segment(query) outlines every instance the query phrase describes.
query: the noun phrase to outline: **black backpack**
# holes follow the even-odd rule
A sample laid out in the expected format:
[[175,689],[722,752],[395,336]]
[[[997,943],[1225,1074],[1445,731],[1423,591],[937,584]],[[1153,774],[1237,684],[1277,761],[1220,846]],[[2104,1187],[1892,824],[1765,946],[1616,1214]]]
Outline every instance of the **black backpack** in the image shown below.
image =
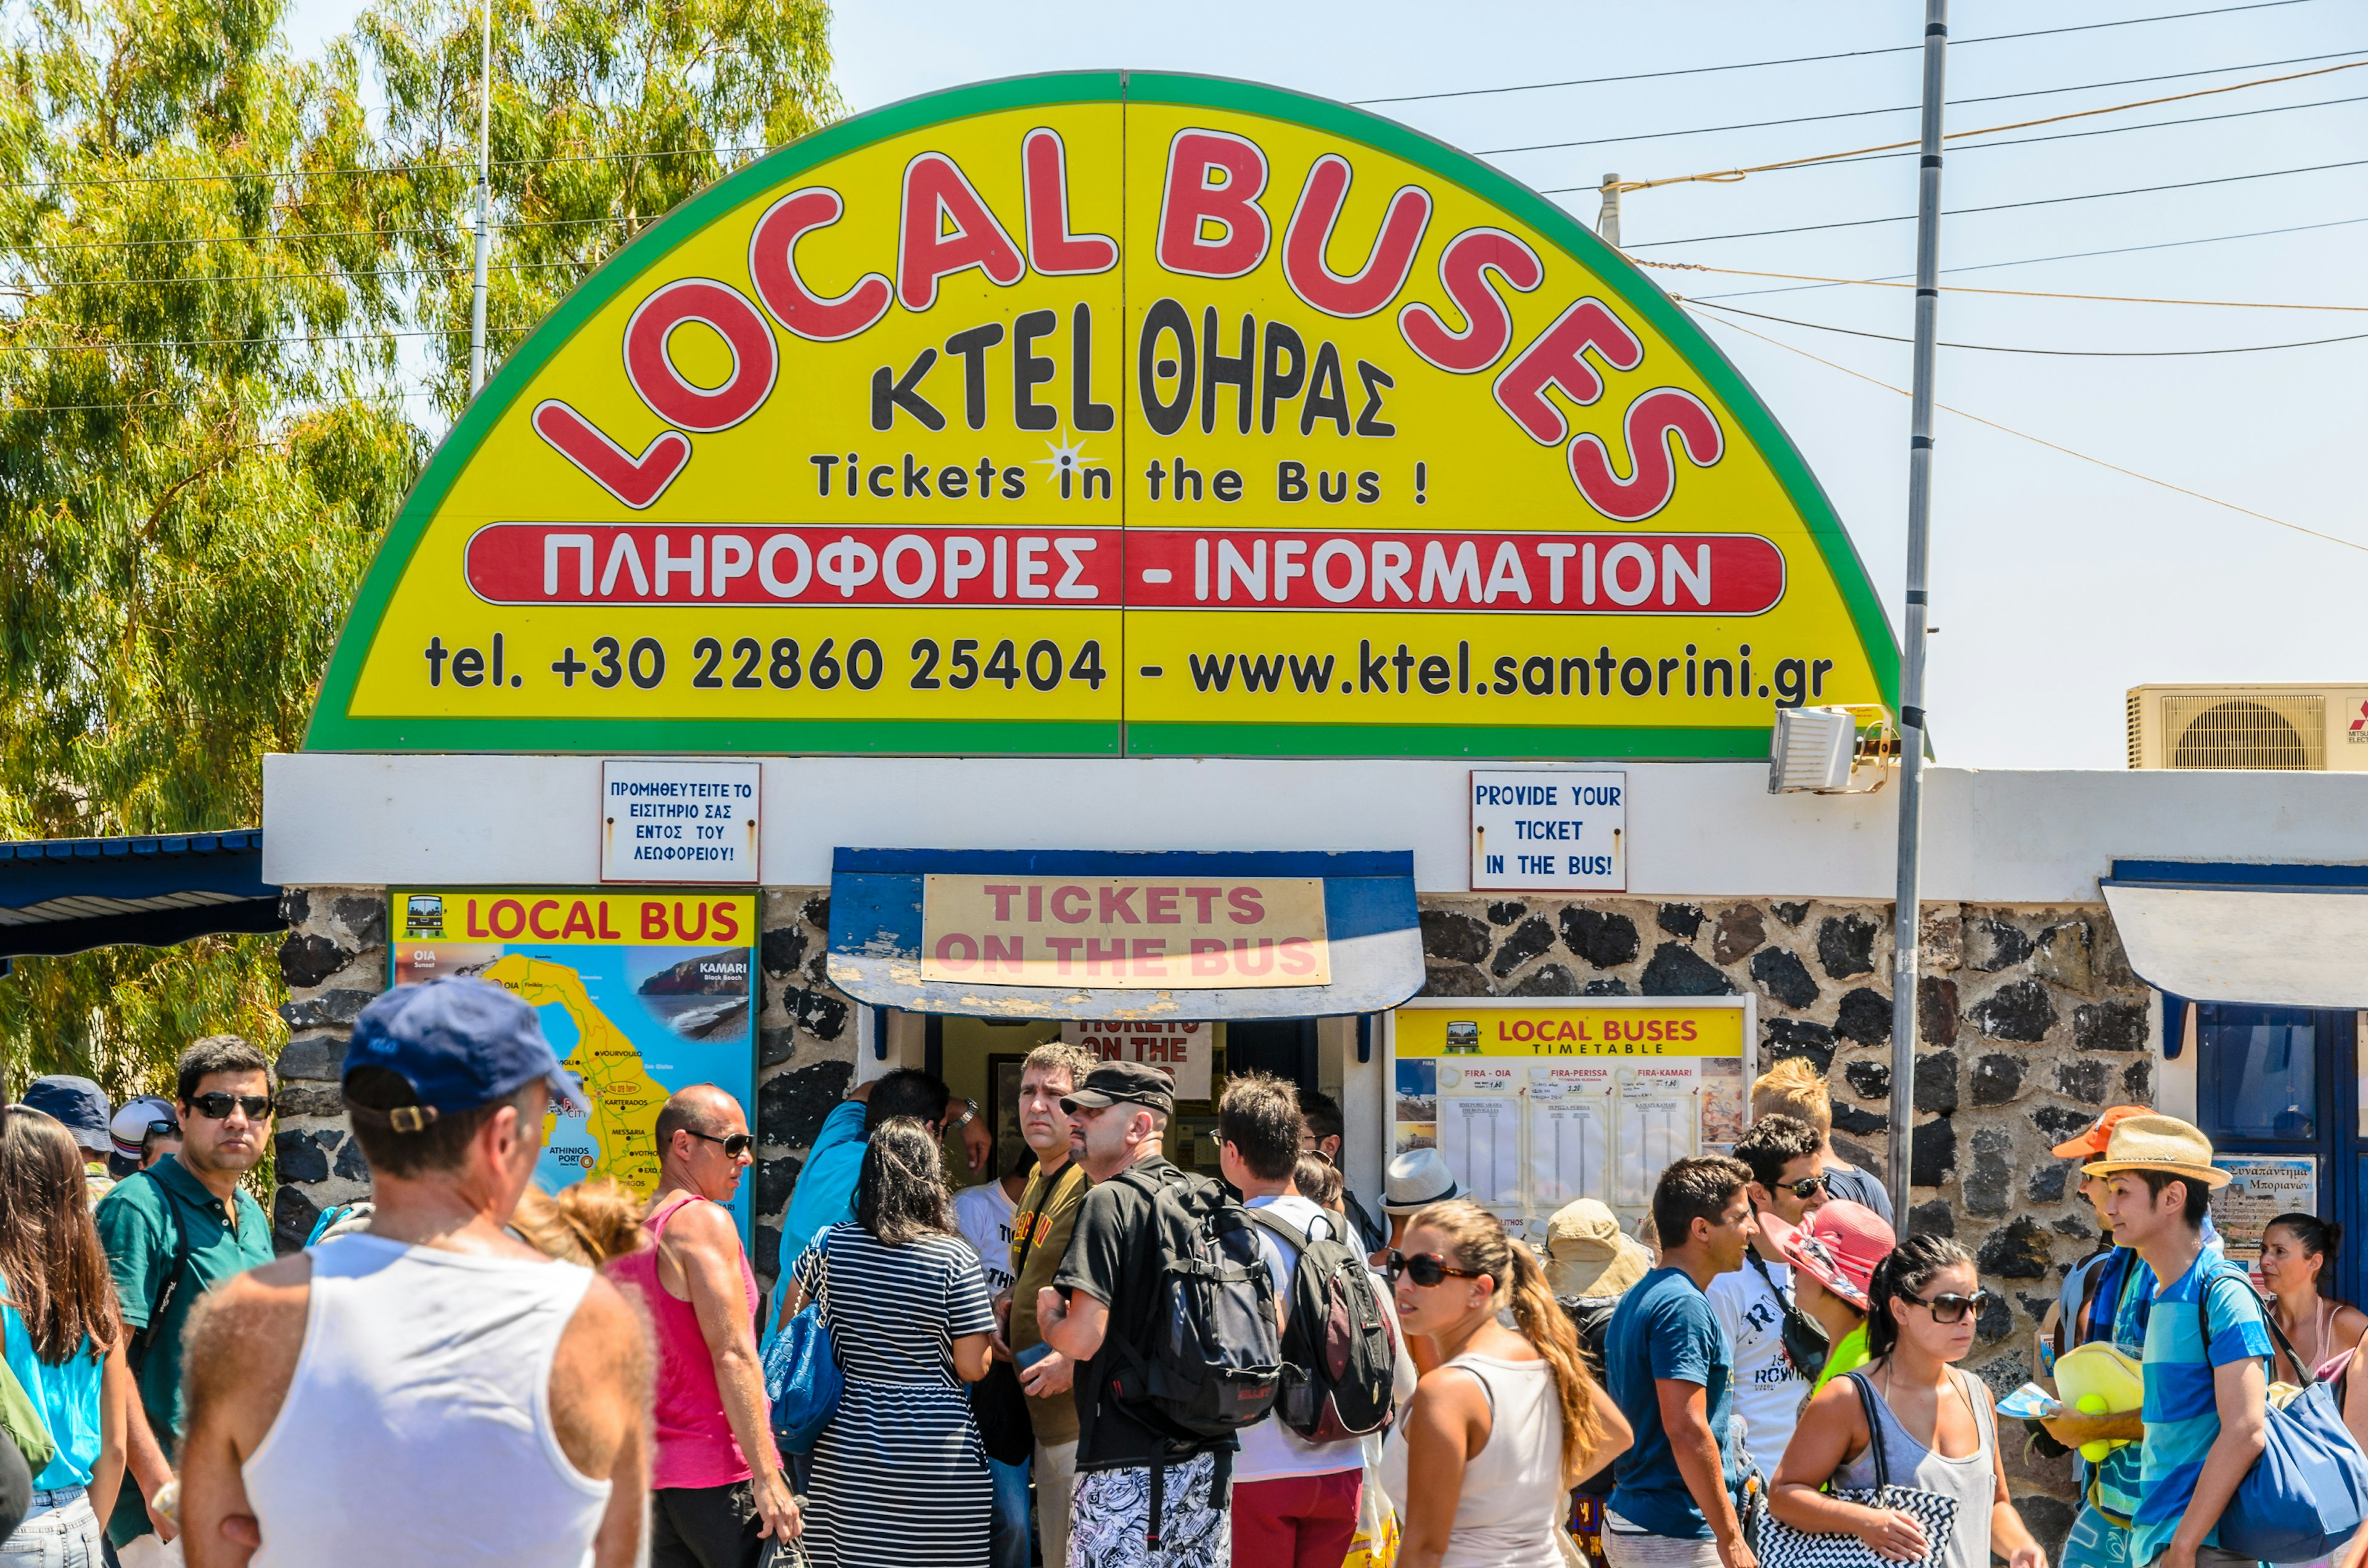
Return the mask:
[[[1583,1360],[1598,1383],[1608,1388],[1605,1349],[1609,1328],[1620,1301],[1620,1297],[1583,1297],[1565,1296],[1556,1298],[1557,1303],[1574,1325]],[[1579,1494],[1608,1498],[1613,1487],[1613,1466],[1608,1464],[1575,1488]]]
[[1329,1227],[1304,1234],[1268,1208],[1247,1209],[1247,1217],[1298,1250],[1298,1259],[1288,1287],[1288,1320],[1281,1338],[1282,1373],[1275,1407],[1276,1418],[1304,1440],[1322,1444],[1387,1430],[1394,1418],[1393,1389],[1396,1338],[1364,1260],[1342,1243]]
[[1164,1176],[1126,1173],[1114,1179],[1132,1181],[1152,1199],[1161,1272],[1160,1297],[1145,1346],[1120,1341],[1122,1364],[1113,1377],[1112,1390],[1121,1406],[1156,1430],[1186,1441],[1227,1436],[1265,1417],[1273,1406],[1282,1370],[1275,1288],[1247,1211],[1213,1181],[1171,1170]]

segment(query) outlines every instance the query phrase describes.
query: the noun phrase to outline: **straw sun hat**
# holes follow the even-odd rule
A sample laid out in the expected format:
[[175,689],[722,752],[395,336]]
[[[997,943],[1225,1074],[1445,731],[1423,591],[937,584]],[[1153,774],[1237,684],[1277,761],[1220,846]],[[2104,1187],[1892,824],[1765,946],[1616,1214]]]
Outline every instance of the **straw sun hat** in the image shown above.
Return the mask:
[[2157,1115],[2127,1116],[2112,1127],[2104,1159],[2081,1166],[2084,1175],[2104,1176],[2129,1170],[2157,1170],[2198,1181],[2214,1189],[2229,1183],[2231,1175],[2212,1165],[2212,1145],[2198,1129],[2178,1119]]

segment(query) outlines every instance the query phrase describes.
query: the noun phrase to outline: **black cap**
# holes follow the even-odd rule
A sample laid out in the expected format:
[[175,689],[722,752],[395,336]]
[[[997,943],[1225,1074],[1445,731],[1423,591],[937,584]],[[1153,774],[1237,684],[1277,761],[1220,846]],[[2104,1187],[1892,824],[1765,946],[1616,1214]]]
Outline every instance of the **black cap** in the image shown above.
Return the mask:
[[1120,1061],[1104,1062],[1088,1073],[1084,1084],[1059,1102],[1064,1111],[1099,1108],[1119,1102],[1135,1103],[1166,1114],[1174,1113],[1173,1082],[1167,1074],[1147,1064]]

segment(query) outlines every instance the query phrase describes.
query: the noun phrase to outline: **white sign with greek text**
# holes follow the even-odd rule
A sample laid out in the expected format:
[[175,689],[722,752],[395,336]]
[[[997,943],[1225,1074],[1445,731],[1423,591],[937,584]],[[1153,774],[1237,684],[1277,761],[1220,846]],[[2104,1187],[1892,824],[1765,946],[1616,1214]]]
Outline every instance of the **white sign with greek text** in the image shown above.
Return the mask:
[[605,882],[649,882],[753,885],[759,880],[758,836],[761,767],[760,763],[611,759],[603,762],[601,791],[601,880]]
[[1619,770],[1474,771],[1470,776],[1472,890],[1625,891],[1624,820],[1627,776]]

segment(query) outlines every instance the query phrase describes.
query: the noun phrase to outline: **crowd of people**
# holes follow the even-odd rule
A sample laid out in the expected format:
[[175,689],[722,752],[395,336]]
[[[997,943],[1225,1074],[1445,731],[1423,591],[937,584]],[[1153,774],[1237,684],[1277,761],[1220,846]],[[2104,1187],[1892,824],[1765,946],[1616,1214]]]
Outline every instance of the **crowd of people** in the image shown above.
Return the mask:
[[[2028,1439],[1962,1363],[1997,1303],[1955,1241],[1895,1233],[1882,1188],[1833,1153],[1822,1084],[1789,1061],[1754,1085],[1752,1125],[1731,1153],[1679,1159],[1661,1173],[1636,1235],[1594,1199],[1554,1214],[1539,1246],[1463,1196],[1434,1149],[1392,1161],[1376,1224],[1343,1180],[1338,1105],[1264,1074],[1229,1077],[1217,1105],[1218,1181],[1170,1162],[1171,1081],[1156,1069],[1051,1043],[1025,1058],[1015,1111],[1022,1148],[997,1151],[990,1117],[923,1071],[890,1071],[833,1109],[796,1183],[774,1296],[763,1299],[730,1207],[754,1155],[745,1107],[712,1085],[677,1091],[655,1118],[656,1192],[597,1180],[546,1194],[532,1182],[548,1108],[582,1100],[524,1002],[474,980],[443,980],[387,993],[356,1024],[342,1093],[373,1192],[301,1252],[274,1261],[266,1217],[242,1184],[269,1138],[278,1084],[263,1053],[233,1036],[199,1040],[180,1060],[174,1094],[113,1108],[88,1079],[40,1079],[0,1119],[0,1566],[475,1562],[560,1568],[939,1564],[949,1567],[1731,1568],[1878,1560],[1932,1568],[2047,1567],[2008,1489],[2009,1446]],[[2066,1144],[2104,1240],[2066,1275],[2033,1347],[2033,1373],[2107,1346],[2143,1375],[2131,1408],[2047,1404],[2032,1424],[2073,1454],[2082,1501],[2061,1554],[2065,1568],[2241,1568],[2219,1530],[2291,1383],[2330,1383],[2351,1434],[2368,1430],[2368,1398],[2351,1381],[2368,1317],[2324,1292],[2341,1232],[2310,1214],[2281,1215],[2263,1233],[2258,1291],[2211,1226],[2212,1148],[2184,1121],[2120,1106]],[[784,1350],[819,1324],[833,1375],[818,1436],[783,1445]],[[2311,1568],[2357,1568],[2358,1539],[2332,1542]],[[2368,1468],[2340,1426],[2343,1464]]]

